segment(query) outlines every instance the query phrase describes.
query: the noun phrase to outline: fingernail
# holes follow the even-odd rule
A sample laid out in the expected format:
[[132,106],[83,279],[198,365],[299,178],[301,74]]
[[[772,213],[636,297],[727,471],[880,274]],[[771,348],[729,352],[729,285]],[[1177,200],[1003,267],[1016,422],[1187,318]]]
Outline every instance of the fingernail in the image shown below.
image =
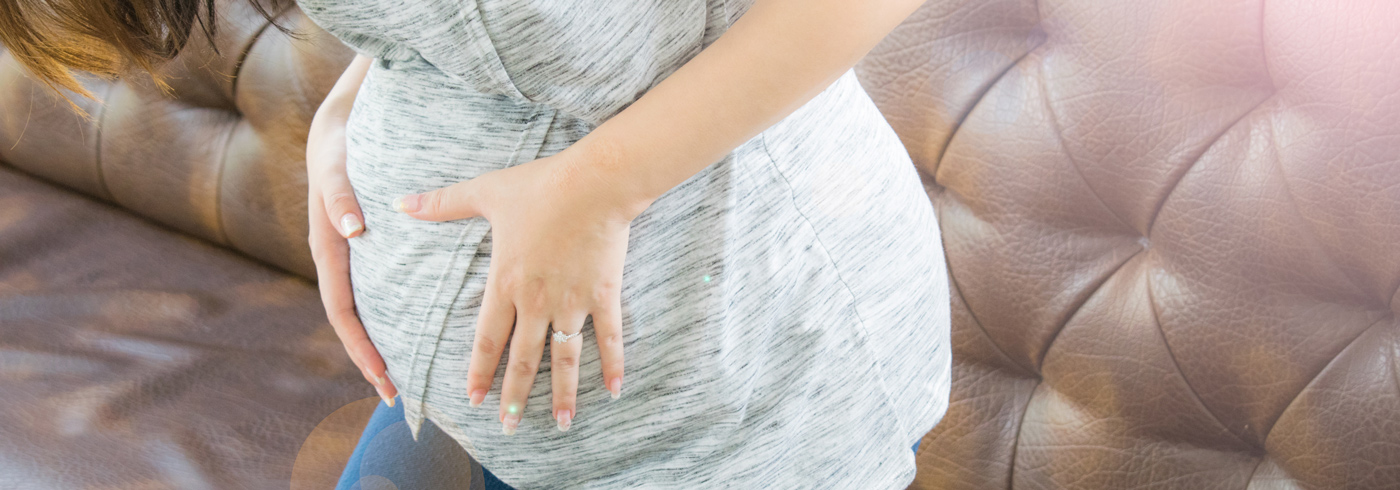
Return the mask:
[[393,202],[393,205],[396,210],[400,212],[413,212],[418,211],[420,199],[419,200],[419,195],[415,194],[396,198]]
[[503,433],[506,435],[513,435],[516,431],[517,426],[521,418],[521,414],[515,413],[517,414],[509,414],[504,417],[503,424]]
[[375,386],[376,391],[386,405],[390,407],[394,407],[395,402],[393,397],[390,397],[385,394],[379,386]]
[[470,402],[470,406],[474,408],[480,407],[484,400],[485,394],[485,390],[477,390],[472,392],[469,396]]
[[344,237],[349,238],[354,233],[362,229],[362,223],[356,215],[352,213],[346,213],[341,219],[341,233]]
[[571,423],[571,410],[561,410],[557,412],[556,417],[558,426],[558,430],[563,431],[569,430]]
[[608,388],[611,393],[611,399],[618,399],[620,395],[621,381],[621,377],[615,377],[608,382]]

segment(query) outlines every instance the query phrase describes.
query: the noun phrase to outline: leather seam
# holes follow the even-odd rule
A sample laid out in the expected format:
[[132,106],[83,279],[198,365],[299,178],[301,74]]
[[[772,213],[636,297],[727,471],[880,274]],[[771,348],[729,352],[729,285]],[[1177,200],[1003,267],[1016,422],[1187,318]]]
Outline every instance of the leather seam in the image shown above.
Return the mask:
[[1042,376],[1031,390],[1022,408],[1016,429],[1016,433],[1013,437],[1010,458],[1008,462],[1007,485],[1007,490],[1014,490],[1014,478],[1017,459],[1019,451],[1020,441],[1020,437],[1031,403],[1034,401],[1036,393],[1045,383]]
[[[1049,43],[1048,34],[1036,45],[1029,48],[986,84],[966,111],[958,117],[942,146],[934,163],[935,167],[929,176],[935,184],[943,187],[936,177],[942,168],[948,152],[969,117],[980,106],[992,89],[1031,54]],[[1016,460],[1020,442],[1020,435],[1030,404],[1033,400],[1037,389],[1044,383],[1043,377],[1037,368],[1029,371],[1036,376],[1037,384],[1031,390],[1024,405],[1016,428],[1016,432],[1011,441],[1011,451],[1006,479],[1006,488],[1013,488]],[[952,261],[944,259],[947,263],[950,286],[962,299],[967,310],[977,327],[995,349],[1010,360],[1012,365],[1026,369],[1007,354],[1004,348],[993,339],[977,317],[972,307],[967,301],[956,281]],[[1037,1],[1037,26],[1045,16],[1041,14]],[[955,189],[948,189],[953,191],[954,195],[958,195]]]
[[1239,442],[1256,450],[1263,451],[1262,447],[1257,446],[1244,438],[1241,434],[1237,433],[1224,423],[1217,413],[1206,404],[1196,388],[1187,377],[1166,336],[1151,280],[1149,276],[1146,280],[1147,296],[1149,307],[1155,326],[1154,330],[1160,340],[1177,375],[1181,379],[1194,400],[1203,410],[1221,429],[1230,434]]
[[[1278,172],[1280,180],[1280,186],[1287,201],[1292,210],[1291,214],[1299,219],[1301,226],[1310,240],[1311,244],[1317,248],[1330,267],[1340,272],[1350,285],[1362,294],[1368,293],[1368,289],[1346,268],[1339,265],[1336,258],[1322,244],[1319,235],[1311,222],[1303,212],[1299,204],[1277,152],[1275,151],[1272,158],[1274,170]],[[1277,150],[1277,125],[1269,124],[1270,141],[1275,143],[1273,147]],[[1390,310],[1388,302],[1393,296],[1381,300],[1387,302],[1382,309]]]
[[[1398,393],[1400,393],[1400,366],[1397,366],[1397,356],[1390,356],[1390,360],[1387,364],[1391,372],[1391,377],[1392,383],[1395,387]],[[1394,316],[1391,317],[1392,322],[1394,322]],[[1326,370],[1326,365],[1323,369],[1324,373]],[[1340,357],[1340,351],[1337,357]],[[1321,376],[1321,372],[1319,372],[1319,377]],[[1274,424],[1277,425],[1277,420]],[[1362,335],[1366,334],[1364,331]],[[1272,433],[1272,426],[1270,431]],[[1287,409],[1283,412],[1286,413]],[[1360,337],[1358,335],[1358,340]]]
[[1075,305],[1056,331],[1047,341],[1040,355],[1040,362],[1036,372],[1039,376],[1039,381],[1030,394],[1022,411],[1013,442],[1012,453],[1008,475],[1008,488],[1014,488],[1014,471],[1016,463],[1016,457],[1020,443],[1020,434],[1023,428],[1030,404],[1034,400],[1036,391],[1045,383],[1043,371],[1044,360],[1048,357],[1050,349],[1063,331],[1073,319],[1082,309],[1083,305],[1087,303],[1089,299],[1096,295],[1111,278],[1116,275],[1130,262],[1142,252],[1140,251],[1130,256],[1119,264],[1096,285]]
[[221,150],[218,156],[218,165],[215,170],[214,195],[214,233],[218,242],[233,248],[238,248],[231,243],[224,222],[223,198],[224,194],[224,171],[227,165],[228,156],[232,143],[234,134],[237,130],[242,117],[235,117],[224,134],[224,140],[221,145]]
[[1043,106],[1047,114],[1050,128],[1062,153],[1068,161],[1068,165],[1086,186],[1091,196],[1126,230],[1137,231],[1134,227],[1118,213],[1116,209],[1105,202],[1100,194],[1085,175],[1066,144],[1062,128],[1057,114],[1051,103],[1047,88],[1049,81],[1044,72],[1044,63],[1036,65],[1040,74],[1038,86]]
[[[242,111],[238,109],[237,99],[238,89],[242,71],[246,60],[253,47],[273,23],[266,20],[241,48],[233,70],[228,102],[236,116],[225,137],[219,157],[219,164],[215,172],[214,199],[215,227],[214,234],[219,242],[231,248],[238,249],[231,239],[225,221],[223,198],[225,194],[224,185],[224,171],[227,165],[227,160],[234,136],[241,122],[245,121],[245,117]],[[281,18],[290,9],[292,5],[287,5],[273,17]]]
[[1037,379],[1040,379],[1040,373],[1035,370],[1022,365],[1006,352],[990,335],[983,326],[963,294],[960,286],[957,282],[954,275],[952,264],[948,262],[947,267],[951,293],[956,294],[964,305],[975,326],[980,333],[989,343],[1005,360],[1009,364],[1025,371],[1025,373]]
[[981,104],[994,87],[1002,81],[1008,74],[1025,60],[1029,55],[1048,43],[1048,35],[1044,40],[1029,49],[1014,60],[1004,69],[994,77],[980,90],[975,99],[965,112],[959,116],[945,140],[934,163],[935,167],[929,176],[938,184],[936,175],[943,165],[946,155],[967,119]]
[[[250,53],[253,47],[273,24],[270,20],[264,22],[249,38],[249,40],[241,47],[233,69],[229,104],[237,111],[237,94],[241,72]],[[281,18],[289,12],[294,4],[294,2],[286,6],[275,14],[273,18]]]
[[[1322,376],[1335,363],[1363,337],[1369,332],[1381,325],[1386,324],[1388,320],[1394,320],[1394,316],[1388,316],[1380,319],[1363,329],[1354,337],[1350,340],[1320,369],[1312,377],[1293,397],[1270,425],[1269,430],[1265,435],[1261,444],[1267,448],[1267,442],[1278,422],[1297,402]],[[1400,380],[1392,380],[1400,389]]]
[[1235,127],[1275,95],[1271,93],[1242,114],[1232,122],[1224,127],[1210,142],[1204,145],[1199,153],[1188,164],[1183,167],[1168,186],[1160,199],[1155,206],[1144,231],[1144,236],[1150,237],[1156,222],[1170,197],[1175,191],[1188,173],[1197,166],[1209,151]]
[[[934,183],[943,186],[937,181],[936,174],[942,167],[948,151],[967,119],[985,99],[992,89],[1014,69],[1024,61],[1029,55],[1048,43],[1048,35],[1040,43],[1030,48],[1024,53],[1013,61],[982,88],[966,112],[961,115],[954,124],[951,132],[945,141],[935,162],[935,168],[931,176]],[[963,302],[978,328],[996,350],[1008,359],[1012,364],[1022,368],[1039,378],[1039,371],[1029,366],[1023,366],[1008,354],[1003,347],[992,338],[978,318],[959,287],[954,287],[958,295],[963,298]],[[946,260],[948,269],[950,284],[955,284],[952,262]],[[956,190],[952,190],[956,196]]]
[[1130,255],[1114,267],[1112,271],[1106,274],[1090,289],[1080,298],[1077,298],[1055,331],[1046,342],[1045,346],[1040,351],[1036,372],[1042,373],[1045,360],[1054,343],[1066,327],[1081,311],[1084,305],[1101,291],[1105,284],[1120,272],[1126,265],[1143,252],[1145,248]]

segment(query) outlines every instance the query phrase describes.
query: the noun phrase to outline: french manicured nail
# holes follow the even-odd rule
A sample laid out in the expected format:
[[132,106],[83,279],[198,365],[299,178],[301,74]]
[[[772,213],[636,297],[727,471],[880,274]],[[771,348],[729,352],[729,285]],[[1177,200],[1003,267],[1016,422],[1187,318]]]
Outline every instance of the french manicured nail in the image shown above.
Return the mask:
[[480,407],[484,400],[485,394],[485,390],[476,390],[469,395],[470,405],[473,408]]
[[378,394],[384,402],[384,403],[390,407],[393,407],[395,403],[394,398],[387,396],[379,386],[374,386]]
[[621,384],[622,380],[621,377],[616,377],[608,382],[608,388],[611,393],[611,399],[618,399],[620,395]]
[[403,196],[395,199],[393,205],[396,210],[400,212],[413,212],[418,211],[420,204],[420,200],[419,195],[415,194],[413,195]]
[[517,413],[512,413],[505,416],[503,420],[503,433],[506,435],[513,435],[516,431],[516,429],[521,418],[521,415]]
[[363,226],[359,218],[354,213],[346,213],[341,219],[341,233],[344,237],[349,238],[354,233],[363,229]]
[[558,411],[556,415],[556,418],[558,426],[558,430],[563,431],[569,430],[571,423],[571,419],[572,411],[567,409]]
[[384,391],[387,381],[384,375],[374,375],[375,384],[374,385],[375,389],[379,395],[389,407],[393,407],[395,403],[394,398],[386,395]]

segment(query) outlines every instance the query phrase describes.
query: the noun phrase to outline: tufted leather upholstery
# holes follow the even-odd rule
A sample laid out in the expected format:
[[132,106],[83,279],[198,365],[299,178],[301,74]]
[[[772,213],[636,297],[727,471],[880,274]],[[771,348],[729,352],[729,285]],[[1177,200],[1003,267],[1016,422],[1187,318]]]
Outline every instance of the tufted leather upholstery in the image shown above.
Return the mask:
[[85,121],[68,112],[65,103],[50,97],[45,88],[27,79],[12,57],[6,56],[0,66],[0,109],[6,116],[0,124],[5,143],[0,155],[8,164],[113,203],[190,234],[226,246],[307,277],[314,277],[314,268],[306,242],[305,139],[314,111],[355,54],[292,8],[280,16],[279,23],[307,34],[305,40],[293,40],[274,29],[245,0],[220,2],[218,48],[224,56],[217,56],[201,35],[164,69],[176,96],[166,97],[146,78],[108,82],[94,78],[87,86],[103,100],[102,105],[80,100],[94,120]]
[[955,379],[951,412],[921,447],[918,488],[1079,488],[1083,489],[1400,488],[1400,295],[1400,3],[1384,0],[1350,2],[1195,0],[1164,2],[956,0],[930,2],[862,62],[863,81],[915,156],[939,213],[953,283]]
[[[1400,187],[1400,3],[1364,0],[1332,5],[1310,0],[1270,1],[1091,2],[1080,0],[931,0],[856,67],[863,82],[913,155],[939,214],[953,285],[955,375],[951,411],[920,447],[917,488],[1241,489],[1248,488],[1400,488]],[[310,285],[273,280],[275,274],[200,244],[159,234],[110,208],[61,197],[40,183],[0,172],[0,306],[0,366],[22,361],[30,378],[0,377],[0,396],[36,406],[0,414],[5,453],[0,484],[30,474],[65,482],[123,482],[114,486],[255,487],[287,476],[292,436],[258,438],[239,428],[260,419],[294,435],[347,400],[347,385],[372,396],[345,360],[294,362],[307,344],[323,350],[328,331]],[[173,65],[177,98],[168,101],[144,83],[89,81],[106,103],[92,124],[77,119],[0,57],[0,158],[12,166],[307,277],[313,273],[306,248],[302,147],[312,112],[353,54],[290,9],[281,18],[310,36],[289,41],[236,1],[228,0],[220,58],[198,44]],[[103,356],[101,339],[173,338],[203,346],[209,329],[254,352],[224,358],[195,383],[131,362],[143,391],[107,399],[94,420],[37,401],[81,399],[124,378],[95,386],[67,373]],[[274,366],[254,373],[292,372],[298,381],[270,420],[214,410],[216,394],[289,385],[245,381],[244,357]],[[144,317],[116,307],[72,311],[66,293],[126,304],[150,288],[232,299],[167,305],[181,320],[139,329]],[[160,442],[189,466],[134,464],[113,448],[138,446],[149,461],[151,442],[113,428],[133,420],[145,428],[173,413],[190,413],[172,425],[213,424],[228,430],[172,432]],[[89,419],[85,450],[52,427]],[[39,441],[40,455],[16,459],[15,440]],[[240,337],[258,334],[298,348],[278,349]],[[327,366],[306,376],[291,366]],[[231,443],[243,452],[210,450]]]
[[[286,38],[241,1],[221,2],[220,57],[198,41],[168,67],[176,97],[167,99],[146,80],[113,82],[84,80],[106,104],[81,101],[94,120],[84,121],[23,74],[8,53],[0,57],[0,161],[0,257],[0,465],[0,489],[140,488],[205,489],[244,488],[331,488],[377,397],[350,360],[326,320],[314,283],[209,244],[214,242],[308,277],[314,273],[306,243],[304,144],[311,116],[353,54],[293,10],[281,14],[281,22],[308,34],[302,42]],[[109,203],[88,200],[16,172],[20,170]]]
[[[6,168],[0,168],[0,401],[0,488],[17,490],[97,488],[170,488],[174,489],[285,488],[300,470],[300,481],[334,481],[369,413],[360,406],[351,407],[359,420],[322,422],[355,400],[377,400],[325,320],[314,285],[212,245],[143,221],[124,210],[79,197]],[[317,440],[308,438],[319,424],[328,435]],[[296,488],[330,488],[324,484]]]

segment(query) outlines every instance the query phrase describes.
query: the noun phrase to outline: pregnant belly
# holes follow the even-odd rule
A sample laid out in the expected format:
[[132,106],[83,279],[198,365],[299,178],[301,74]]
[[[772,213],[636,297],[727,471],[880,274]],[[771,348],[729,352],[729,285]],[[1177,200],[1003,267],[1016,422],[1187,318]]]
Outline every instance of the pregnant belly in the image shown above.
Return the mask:
[[592,324],[585,323],[579,373],[577,417],[568,433],[556,431],[550,412],[553,394],[547,346],[517,434],[502,435],[497,417],[504,365],[498,365],[495,382],[482,408],[467,408],[465,382],[487,257],[486,250],[464,251],[454,267],[471,269],[457,294],[438,295],[444,328],[437,339],[418,338],[438,344],[425,377],[424,405],[435,423],[464,445],[486,468],[520,488],[561,488],[586,480],[598,488],[635,486],[640,474],[661,488],[683,488],[686,477],[730,478],[736,474],[807,465],[838,467],[830,462],[869,452],[869,445],[892,439],[907,454],[908,445],[885,394],[869,348],[855,334],[861,319],[812,228],[800,216],[778,177],[756,152],[744,151],[667,194],[633,222],[623,274],[621,300],[626,373],[622,397],[613,401],[604,391]]
[[470,267],[491,226],[484,218],[434,222],[414,219],[391,208],[394,198],[447,186],[561,150],[584,134],[578,125],[556,120],[549,109],[506,97],[475,92],[424,62],[397,62],[389,66],[373,63],[356,97],[346,128],[346,171],[364,216],[365,232],[350,240],[350,271],[358,314],[388,367],[390,377],[406,399],[416,399],[422,392],[417,353],[424,339],[435,339],[455,295],[462,291]]
[[[347,171],[365,216],[366,232],[350,240],[352,281],[359,314],[402,394],[432,408],[440,424],[497,475],[530,487],[556,487],[578,478],[624,477],[614,472],[634,465],[665,473],[680,468],[744,468],[744,461],[777,461],[776,468],[832,460],[862,448],[865,439],[823,435],[834,428],[880,441],[898,418],[882,390],[870,348],[857,334],[855,303],[770,157],[756,138],[661,196],[632,223],[621,291],[626,373],[622,398],[613,401],[604,394],[592,326],[586,323],[581,363],[578,416],[569,433],[556,432],[550,413],[551,390],[547,348],[517,435],[502,436],[496,416],[502,367],[483,408],[471,409],[465,403],[465,373],[490,254],[489,223],[482,218],[441,222],[418,221],[391,209],[393,198],[445,186],[562,150],[589,130],[578,121],[503,97],[475,93],[420,65],[386,70],[375,65],[356,99],[347,128]],[[805,450],[800,441],[831,440]],[[803,451],[803,460],[787,461],[784,455]],[[898,434],[899,450],[908,451],[903,434]]]

